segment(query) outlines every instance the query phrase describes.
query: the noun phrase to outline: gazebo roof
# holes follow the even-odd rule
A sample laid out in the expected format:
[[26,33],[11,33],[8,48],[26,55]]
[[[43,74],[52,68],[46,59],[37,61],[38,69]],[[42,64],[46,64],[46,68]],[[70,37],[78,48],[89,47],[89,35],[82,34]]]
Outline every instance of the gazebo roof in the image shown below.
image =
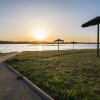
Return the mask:
[[62,41],[63,42],[65,40],[58,39],[53,42]]
[[94,25],[100,24],[100,16],[97,17],[83,24],[82,27],[86,27]]

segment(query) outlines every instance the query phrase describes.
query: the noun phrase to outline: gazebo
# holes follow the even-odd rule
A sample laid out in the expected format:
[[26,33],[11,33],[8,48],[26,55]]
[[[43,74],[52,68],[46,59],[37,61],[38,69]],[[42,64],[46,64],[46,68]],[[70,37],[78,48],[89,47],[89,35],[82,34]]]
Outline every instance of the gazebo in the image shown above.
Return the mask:
[[53,42],[56,42],[58,43],[58,52],[59,50],[59,44],[60,42],[64,42],[64,40],[58,39]]
[[99,28],[100,20],[100,16],[97,17],[83,24],[82,27],[85,27],[97,25],[97,57],[99,57]]
[[77,44],[77,42],[73,42],[75,41],[71,42],[69,42],[73,44],[73,51],[74,49],[74,44]]

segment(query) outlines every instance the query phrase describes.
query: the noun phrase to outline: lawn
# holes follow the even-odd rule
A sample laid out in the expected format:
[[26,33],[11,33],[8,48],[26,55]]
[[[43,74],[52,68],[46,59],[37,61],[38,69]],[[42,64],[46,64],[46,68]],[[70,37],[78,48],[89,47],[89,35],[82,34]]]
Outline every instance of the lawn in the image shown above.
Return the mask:
[[0,53],[0,57],[4,56],[8,54],[11,54],[9,53]]
[[64,51],[40,51],[28,52],[24,52],[8,60],[7,63],[17,70],[22,74],[43,90],[55,99],[58,100],[100,100],[100,58],[97,58],[96,55],[96,50],[68,50]]

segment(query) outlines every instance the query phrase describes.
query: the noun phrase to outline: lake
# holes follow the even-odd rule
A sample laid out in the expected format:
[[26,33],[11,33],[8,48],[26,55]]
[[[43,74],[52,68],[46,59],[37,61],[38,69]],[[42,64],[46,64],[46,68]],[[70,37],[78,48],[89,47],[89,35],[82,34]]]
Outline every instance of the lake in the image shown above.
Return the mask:
[[[3,53],[15,52],[30,51],[37,51],[52,50],[58,50],[58,45],[56,44],[0,44],[0,52]],[[74,44],[74,49],[96,49],[96,44]],[[60,44],[60,50],[69,50],[73,49],[73,44]]]

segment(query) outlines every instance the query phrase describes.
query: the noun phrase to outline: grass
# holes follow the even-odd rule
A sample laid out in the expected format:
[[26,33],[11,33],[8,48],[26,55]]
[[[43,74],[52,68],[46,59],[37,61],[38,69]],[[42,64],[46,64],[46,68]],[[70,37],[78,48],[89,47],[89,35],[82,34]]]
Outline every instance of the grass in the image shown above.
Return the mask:
[[9,53],[0,53],[0,57],[4,56],[8,54],[11,54]]
[[38,86],[55,99],[58,100],[100,100],[100,58],[97,58],[96,55],[96,50],[77,50],[71,51],[73,50],[69,50],[65,51],[44,51],[24,52],[8,60],[7,63],[17,70],[23,75],[25,76],[34,83]]

